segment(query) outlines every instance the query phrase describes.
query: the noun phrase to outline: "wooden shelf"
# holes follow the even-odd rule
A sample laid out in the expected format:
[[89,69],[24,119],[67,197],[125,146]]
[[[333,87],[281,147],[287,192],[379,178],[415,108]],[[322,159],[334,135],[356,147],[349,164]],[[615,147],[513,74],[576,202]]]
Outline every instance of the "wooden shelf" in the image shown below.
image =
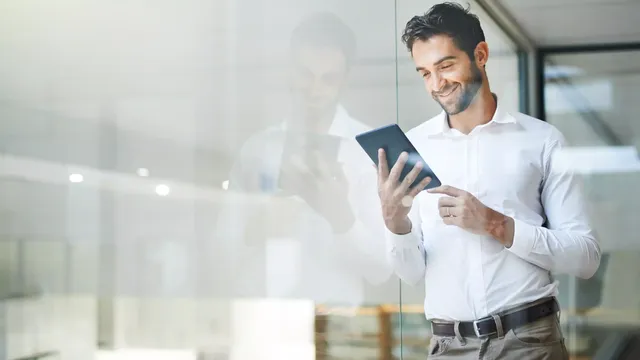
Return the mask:
[[[393,349],[401,343],[394,336],[392,316],[400,314],[400,307],[393,305],[381,305],[377,306],[360,307],[356,309],[345,307],[334,307],[318,306],[316,320],[316,342],[321,346],[317,346],[316,359],[321,360],[329,360],[332,358],[330,354],[330,344],[358,343],[365,345],[369,344],[373,347],[378,347],[378,359],[383,360],[393,360]],[[376,316],[378,328],[377,334],[355,334],[346,332],[341,334],[326,334],[327,329],[326,324],[328,316],[340,316],[351,317],[355,314],[357,316]],[[418,313],[417,309],[411,307],[407,308],[403,307],[401,312],[405,313],[408,310],[413,310],[412,313]],[[410,342],[419,345],[426,345],[427,338],[420,342],[417,339]],[[324,327],[318,327],[320,323],[324,323]],[[335,341],[336,337],[340,338],[339,342]]]

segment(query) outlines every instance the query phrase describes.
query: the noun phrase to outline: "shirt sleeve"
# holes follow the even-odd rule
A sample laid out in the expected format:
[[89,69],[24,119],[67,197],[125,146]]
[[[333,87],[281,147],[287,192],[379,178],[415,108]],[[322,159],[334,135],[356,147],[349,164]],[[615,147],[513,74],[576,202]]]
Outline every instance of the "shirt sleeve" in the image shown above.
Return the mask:
[[424,279],[426,268],[426,252],[423,243],[423,236],[421,228],[421,222],[419,206],[420,194],[413,201],[412,208],[409,215],[412,225],[410,233],[400,235],[391,232],[385,226],[385,234],[387,245],[387,257],[394,271],[400,279],[412,286],[418,285],[420,281]]
[[356,220],[349,230],[343,233],[335,233],[333,239],[336,251],[342,262],[365,278],[370,284],[377,285],[386,282],[392,274],[392,270],[386,259],[385,227],[382,218],[380,203],[377,193],[377,179],[375,170],[358,170],[358,174],[353,176],[349,200]]
[[268,202],[267,197],[263,190],[264,185],[251,155],[256,147],[253,138],[243,146],[238,157],[233,163],[228,175],[228,189],[221,194],[218,212],[213,231],[213,239],[207,245],[208,252],[214,260],[209,262],[208,266],[210,270],[208,277],[215,286],[215,293],[222,296],[231,297],[253,295],[260,287],[253,275],[257,273],[264,273],[264,264],[255,261],[252,252],[260,248],[260,244],[264,243],[263,229],[264,225],[263,211]]
[[382,229],[368,221],[358,218],[349,231],[345,233],[335,234],[333,240],[340,255],[342,262],[348,264],[355,271],[359,273],[370,283],[374,285],[378,285],[383,283],[388,280],[392,272],[389,265],[385,259],[385,247]]
[[601,250],[589,223],[584,202],[580,178],[559,157],[566,141],[560,132],[554,129],[547,143],[544,159],[545,177],[542,184],[541,195],[541,201],[546,218],[547,227],[537,226],[515,218],[515,229],[513,243],[509,250],[514,254],[527,261],[550,271],[567,274],[587,279],[593,276],[599,267],[601,255]]

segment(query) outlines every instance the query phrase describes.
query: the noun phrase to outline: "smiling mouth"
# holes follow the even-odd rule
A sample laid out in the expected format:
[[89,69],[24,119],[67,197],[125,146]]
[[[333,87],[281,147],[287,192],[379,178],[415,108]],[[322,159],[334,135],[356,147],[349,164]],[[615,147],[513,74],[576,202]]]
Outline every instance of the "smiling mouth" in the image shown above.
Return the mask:
[[454,85],[449,92],[442,94],[441,94],[437,97],[441,98],[445,98],[452,94],[458,87],[458,85]]

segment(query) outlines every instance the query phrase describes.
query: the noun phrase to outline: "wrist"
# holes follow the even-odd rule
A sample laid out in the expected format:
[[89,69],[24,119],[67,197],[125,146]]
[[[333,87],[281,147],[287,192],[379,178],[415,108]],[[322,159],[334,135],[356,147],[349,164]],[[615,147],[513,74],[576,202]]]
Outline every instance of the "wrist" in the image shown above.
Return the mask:
[[485,228],[486,233],[491,236],[502,244],[507,248],[511,247],[513,243],[514,231],[514,219],[491,209],[489,209],[489,214],[487,224]]
[[389,231],[397,235],[405,235],[411,232],[412,228],[412,221],[407,217],[403,217],[405,218],[385,222],[385,225]]

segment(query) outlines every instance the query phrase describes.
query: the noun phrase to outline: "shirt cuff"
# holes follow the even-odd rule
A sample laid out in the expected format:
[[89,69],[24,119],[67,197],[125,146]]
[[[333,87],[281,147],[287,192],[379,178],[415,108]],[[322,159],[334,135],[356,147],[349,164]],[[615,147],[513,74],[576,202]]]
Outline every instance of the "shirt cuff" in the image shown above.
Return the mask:
[[508,250],[520,257],[524,257],[529,255],[533,249],[535,244],[537,231],[536,227],[520,220],[514,219],[514,236],[512,246]]
[[385,236],[387,240],[393,247],[406,249],[413,248],[420,244],[421,238],[420,229],[412,225],[412,229],[409,233],[401,235],[393,233],[389,229],[385,227]]

